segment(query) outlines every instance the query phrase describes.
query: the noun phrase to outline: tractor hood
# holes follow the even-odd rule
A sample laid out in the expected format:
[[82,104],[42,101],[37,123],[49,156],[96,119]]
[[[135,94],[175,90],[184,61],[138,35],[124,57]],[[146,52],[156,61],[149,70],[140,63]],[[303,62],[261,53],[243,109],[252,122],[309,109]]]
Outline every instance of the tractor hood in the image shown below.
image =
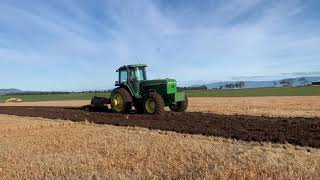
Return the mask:
[[177,91],[177,85],[176,80],[172,79],[158,79],[154,80],[145,80],[140,82],[140,85],[143,87],[147,87],[151,88],[153,87],[157,87],[156,89],[160,88],[158,87],[160,86],[165,89],[166,89],[166,93],[170,94],[178,92]]
[[166,84],[176,84],[176,80],[172,79],[156,79],[154,80],[147,80],[141,81],[141,85],[151,85]]

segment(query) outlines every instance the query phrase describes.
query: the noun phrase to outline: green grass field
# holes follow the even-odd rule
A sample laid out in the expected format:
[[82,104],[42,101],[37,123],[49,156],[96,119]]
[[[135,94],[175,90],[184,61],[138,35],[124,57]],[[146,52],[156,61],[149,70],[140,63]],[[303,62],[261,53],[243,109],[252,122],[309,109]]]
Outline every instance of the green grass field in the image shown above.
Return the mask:
[[[205,91],[201,90],[187,91],[188,97],[243,97],[266,96],[320,96],[320,87],[295,87],[293,88],[267,88],[245,89],[234,89],[212,90]],[[100,96],[109,97],[111,93],[100,93],[96,94],[92,93],[74,93],[70,94],[66,94],[46,95],[0,95],[0,102],[4,102],[6,100],[10,98],[19,98],[26,102],[43,101],[67,100],[90,100],[94,96]]]
[[266,96],[320,96],[320,87],[288,87],[284,88],[263,88],[241,89],[226,89],[220,90],[198,91],[189,91],[187,92],[188,96],[193,97],[245,97]]

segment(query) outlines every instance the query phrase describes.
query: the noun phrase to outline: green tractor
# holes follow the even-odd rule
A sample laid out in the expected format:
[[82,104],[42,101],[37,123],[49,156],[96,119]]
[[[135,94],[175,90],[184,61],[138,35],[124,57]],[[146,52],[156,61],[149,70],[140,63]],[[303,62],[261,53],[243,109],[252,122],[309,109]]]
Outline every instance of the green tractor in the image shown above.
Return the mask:
[[162,114],[165,107],[169,107],[172,111],[177,112],[186,112],[188,105],[188,100],[185,92],[177,92],[177,84],[176,80],[172,79],[147,80],[146,67],[148,66],[141,64],[137,64],[135,65],[127,65],[120,67],[117,71],[119,74],[119,80],[115,82],[117,87],[112,92],[110,98],[94,97],[91,102],[91,105],[96,108],[108,108],[107,104],[111,104],[111,108],[116,112],[121,113],[130,113],[134,107],[137,113],[142,114],[144,113],[149,114]]

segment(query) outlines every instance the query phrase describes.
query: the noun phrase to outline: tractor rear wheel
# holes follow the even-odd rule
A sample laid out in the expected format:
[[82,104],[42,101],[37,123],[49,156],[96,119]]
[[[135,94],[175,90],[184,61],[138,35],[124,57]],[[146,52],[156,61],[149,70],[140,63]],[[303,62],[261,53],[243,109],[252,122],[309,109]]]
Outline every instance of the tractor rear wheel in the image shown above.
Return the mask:
[[130,113],[132,109],[132,97],[128,91],[126,89],[122,88],[118,88],[114,90],[111,95],[111,106],[113,110],[119,113]]
[[188,98],[186,95],[185,100],[186,101],[178,102],[169,106],[170,110],[174,112],[186,112],[186,111],[188,107]]
[[150,92],[147,96],[144,101],[144,109],[145,113],[150,114],[155,114],[160,115],[164,113],[164,107],[165,107],[163,98],[158,93],[154,92]]

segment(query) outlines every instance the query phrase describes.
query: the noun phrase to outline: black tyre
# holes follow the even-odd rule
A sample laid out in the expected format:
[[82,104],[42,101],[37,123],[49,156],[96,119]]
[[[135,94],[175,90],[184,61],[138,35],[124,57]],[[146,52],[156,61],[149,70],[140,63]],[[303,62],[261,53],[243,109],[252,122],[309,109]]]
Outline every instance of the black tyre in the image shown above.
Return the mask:
[[130,113],[132,109],[132,97],[131,95],[126,89],[122,88],[118,88],[114,90],[113,91],[111,94],[111,106],[113,110],[119,113]]
[[170,105],[169,107],[171,111],[176,112],[186,112],[186,111],[188,107],[188,98],[186,95],[185,101],[179,102],[178,102],[175,104]]
[[165,107],[163,98],[158,93],[154,92],[150,92],[145,98],[143,105],[144,105],[144,109],[145,113],[149,114],[153,114],[160,115],[164,113],[164,107]]

